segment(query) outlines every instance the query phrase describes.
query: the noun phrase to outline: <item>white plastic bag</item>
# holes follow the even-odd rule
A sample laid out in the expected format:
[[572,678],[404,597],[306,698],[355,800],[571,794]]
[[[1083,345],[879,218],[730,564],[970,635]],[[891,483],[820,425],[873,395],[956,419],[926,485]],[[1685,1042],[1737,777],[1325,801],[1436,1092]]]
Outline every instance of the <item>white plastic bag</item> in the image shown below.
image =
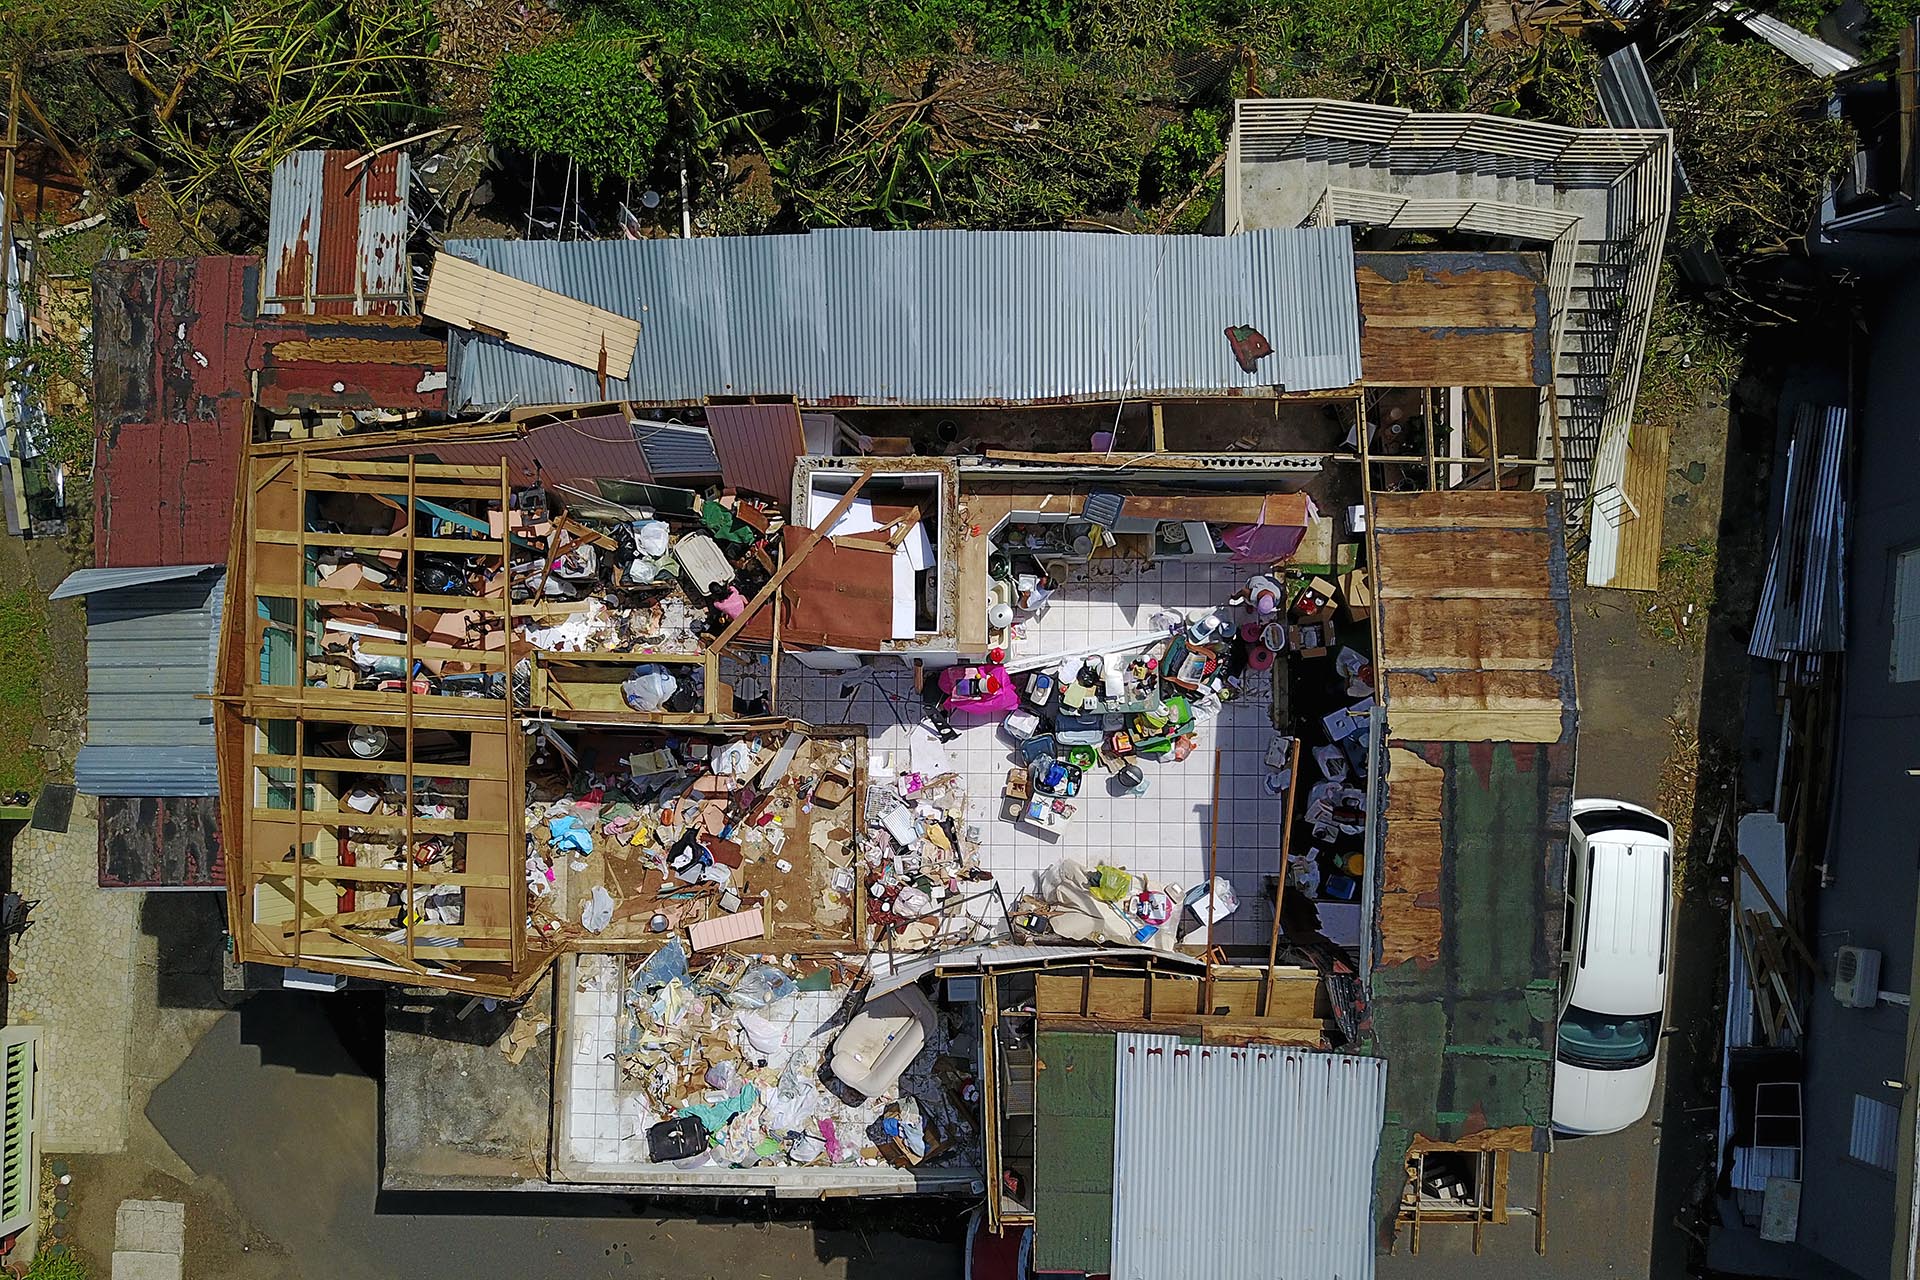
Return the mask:
[[623,698],[633,711],[656,712],[662,709],[677,690],[678,680],[660,667],[643,665],[635,668],[634,675],[622,684]]
[[596,885],[588,902],[583,905],[581,922],[583,928],[592,933],[598,933],[604,930],[611,922],[615,904],[613,899],[604,887]]

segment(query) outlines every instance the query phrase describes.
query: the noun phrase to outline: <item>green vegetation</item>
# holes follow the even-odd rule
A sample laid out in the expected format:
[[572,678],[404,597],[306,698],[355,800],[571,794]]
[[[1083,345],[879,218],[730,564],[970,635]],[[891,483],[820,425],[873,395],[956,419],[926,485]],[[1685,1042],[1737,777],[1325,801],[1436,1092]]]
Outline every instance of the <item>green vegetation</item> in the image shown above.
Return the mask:
[[[1464,55],[1459,0],[1312,0],[1278,10],[1249,0],[1111,0],[1092,6],[1053,0],[756,0],[721,6],[691,0],[578,0],[579,29],[555,48],[505,60],[487,113],[491,138],[524,154],[567,158],[593,176],[669,176],[687,162],[705,229],[752,231],[826,225],[1010,227],[1104,226],[1148,230],[1199,230],[1216,204],[1229,101],[1238,92],[1356,97],[1416,107],[1517,111],[1580,123],[1592,109],[1585,73],[1592,58],[1576,40],[1550,35],[1537,47],[1476,45]],[[553,111],[559,87],[590,88],[591,104]]]
[[589,182],[639,176],[667,127],[666,110],[633,38],[617,33],[611,36],[585,35],[564,39],[506,59],[498,70],[483,124],[493,142],[525,152],[559,154],[574,160]]
[[89,1280],[89,1273],[77,1256],[69,1250],[57,1255],[50,1250],[43,1250],[34,1257],[24,1273],[24,1280]]
[[0,586],[0,792],[35,789],[41,780],[40,757],[31,740],[35,728],[42,724],[41,679],[52,663],[51,646],[41,600],[30,584]]
[[[127,196],[157,176],[152,192],[169,206],[193,238],[209,248],[250,243],[264,213],[270,172],[281,157],[304,146],[370,146],[398,137],[427,111],[428,76],[438,36],[431,0],[88,0],[71,8],[39,0],[0,0],[0,30],[37,32],[29,88],[110,195]],[[56,49],[103,45],[116,56],[54,56]]]
[[1696,647],[1704,641],[1709,612],[1715,599],[1715,579],[1717,567],[1717,547],[1711,542],[1676,544],[1662,549],[1659,566],[1659,589],[1640,616],[1653,637],[1670,644]]
[[1739,259],[1788,253],[1803,233],[1829,176],[1848,160],[1854,142],[1849,126],[1826,112],[1828,85],[1796,68],[1769,46],[1756,42],[1731,43],[1710,30],[1695,36],[1673,73],[1667,106],[1679,151],[1694,189],[1678,209],[1677,228],[1684,242],[1708,244]]

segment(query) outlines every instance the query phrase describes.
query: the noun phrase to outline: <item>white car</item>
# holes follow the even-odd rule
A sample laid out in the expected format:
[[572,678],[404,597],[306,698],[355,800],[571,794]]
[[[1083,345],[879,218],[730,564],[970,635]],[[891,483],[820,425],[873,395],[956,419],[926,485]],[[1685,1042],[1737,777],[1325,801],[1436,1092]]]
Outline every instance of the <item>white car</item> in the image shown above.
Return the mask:
[[1558,1032],[1552,1113],[1554,1130],[1569,1135],[1599,1135],[1623,1130],[1645,1116],[1652,1100],[1667,991],[1673,915],[1673,832],[1670,823],[1645,808],[1613,800],[1578,800],[1573,803],[1568,866],[1563,993]]

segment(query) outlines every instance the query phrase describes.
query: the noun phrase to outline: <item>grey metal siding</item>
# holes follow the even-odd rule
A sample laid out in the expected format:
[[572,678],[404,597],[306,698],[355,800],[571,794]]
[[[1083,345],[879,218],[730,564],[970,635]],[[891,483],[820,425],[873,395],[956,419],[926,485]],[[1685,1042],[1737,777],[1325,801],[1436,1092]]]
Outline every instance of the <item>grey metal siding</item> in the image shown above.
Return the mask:
[[109,796],[192,796],[217,794],[211,701],[213,666],[223,602],[223,571],[189,578],[94,592],[88,596],[88,739],[76,762],[76,784],[82,793]]
[[713,438],[705,427],[640,420],[633,424],[642,450],[654,476],[662,478],[719,475],[720,465]]
[[[1350,232],[1341,226],[1262,231],[1233,237],[1104,235],[1092,233],[826,230],[803,235],[597,242],[474,240],[448,242],[448,253],[637,320],[643,328],[630,375],[600,390],[596,373],[460,329],[449,333],[450,401],[463,408],[618,399],[685,404],[711,396],[794,395],[803,404],[965,404],[1106,400],[1146,394],[1244,394],[1348,387],[1359,378],[1359,322]],[[1257,327],[1275,349],[1249,374],[1235,362],[1223,330],[1236,324]]]
[[1172,1276],[1204,1276],[1212,1280],[1270,1280],[1274,1277],[1367,1280],[1374,1276],[1373,1183],[1386,1095],[1385,1060],[1270,1046],[1235,1047],[1184,1045],[1173,1036],[1117,1035],[1112,1280],[1160,1280]]

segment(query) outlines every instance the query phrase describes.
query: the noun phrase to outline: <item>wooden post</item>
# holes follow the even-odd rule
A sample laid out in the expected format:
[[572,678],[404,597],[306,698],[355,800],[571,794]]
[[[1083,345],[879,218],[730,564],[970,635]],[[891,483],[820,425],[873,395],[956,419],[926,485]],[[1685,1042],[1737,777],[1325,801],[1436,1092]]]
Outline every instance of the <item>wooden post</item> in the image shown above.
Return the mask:
[[414,828],[415,810],[414,689],[417,557],[413,544],[417,535],[417,457],[410,452],[407,459],[407,534],[403,570],[406,576],[406,594],[404,640],[404,713],[403,742],[405,798],[403,840],[406,879],[402,921],[405,933],[405,953],[409,962],[417,962],[415,951],[415,881]]
[[1423,488],[1430,491],[1440,488],[1435,459],[1435,432],[1437,425],[1433,387],[1422,388],[1423,404],[1423,416],[1426,468],[1426,482]]
[[1298,790],[1301,744],[1300,737],[1295,735],[1290,759],[1288,783],[1281,834],[1279,876],[1275,897],[1266,975],[1263,982],[1258,1015],[1263,1018],[1268,1015],[1278,941],[1281,934],[1295,798]]
[[1206,884],[1209,908],[1206,929],[1206,946],[1205,967],[1202,988],[1202,1007],[1200,1012],[1203,1017],[1210,1013],[1212,1008],[1211,998],[1214,980],[1213,972],[1214,964],[1212,892],[1217,863],[1220,798],[1220,781],[1223,751],[1216,740],[1212,781],[1212,795],[1210,805],[1210,830]]
[[[1163,408],[1159,400],[1152,403],[1152,447],[1155,453],[1163,452],[1166,447],[1165,442]],[[1276,413],[1278,404],[1275,400]]]
[[19,117],[23,59],[16,58],[11,67],[9,101],[4,146],[4,176],[0,180],[0,322],[6,318],[10,304],[12,237],[17,148],[19,144]]
[[1535,1235],[1534,1246],[1537,1255],[1544,1256],[1546,1252],[1547,1234],[1547,1196],[1548,1192],[1550,1152],[1542,1152],[1539,1159],[1535,1208]]

